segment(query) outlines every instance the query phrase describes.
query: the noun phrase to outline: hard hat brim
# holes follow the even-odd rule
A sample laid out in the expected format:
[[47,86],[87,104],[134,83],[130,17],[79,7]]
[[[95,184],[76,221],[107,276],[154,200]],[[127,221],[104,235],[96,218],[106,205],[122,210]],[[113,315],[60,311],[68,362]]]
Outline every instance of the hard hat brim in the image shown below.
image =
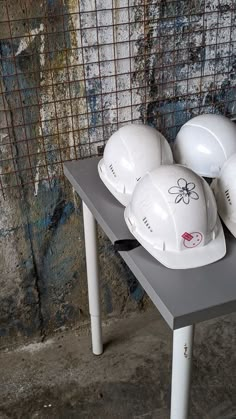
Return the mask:
[[186,269],[195,268],[207,265],[215,262],[219,260],[225,256],[226,252],[226,246],[224,233],[222,225],[218,216],[217,222],[218,232],[217,237],[206,245],[201,247],[192,249],[188,249],[185,251],[178,252],[160,251],[158,249],[155,257],[165,266],[172,269]]
[[[188,269],[195,268],[207,265],[217,261],[224,257],[226,253],[226,245],[224,233],[222,225],[220,221],[219,217],[217,217],[217,229],[218,233],[215,239],[210,241],[207,245],[197,248],[192,249],[188,249],[181,251],[176,251],[160,250],[155,248],[151,245],[143,240],[143,238],[135,231],[131,232],[144,248],[156,259],[165,266],[171,269]],[[129,212],[125,211],[127,217]]]

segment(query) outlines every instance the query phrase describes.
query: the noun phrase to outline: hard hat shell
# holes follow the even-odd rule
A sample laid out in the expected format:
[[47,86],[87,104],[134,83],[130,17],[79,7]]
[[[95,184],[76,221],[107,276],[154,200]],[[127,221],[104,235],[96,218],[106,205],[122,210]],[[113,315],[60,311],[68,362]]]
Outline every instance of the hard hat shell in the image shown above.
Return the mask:
[[202,176],[215,178],[219,176],[220,171],[224,163],[232,154],[236,153],[236,126],[231,120],[224,116],[212,114],[203,114],[193,118],[183,125],[177,135],[173,148],[173,152],[175,161],[193,170],[197,173]]
[[130,203],[125,210],[125,221],[130,231],[146,250],[164,265],[174,269],[183,269],[192,268],[209,264],[223,257],[226,251],[224,233],[217,212],[216,203],[211,189],[205,180],[189,169],[179,165],[166,165],[146,174],[136,187]]
[[112,135],[105,146],[103,158],[99,161],[98,168],[99,175],[106,186],[119,202],[125,206],[129,203],[134,188],[138,181],[148,172],[158,167],[163,164],[173,164],[173,158],[171,149],[167,141],[163,135],[155,129],[146,125],[130,124],[122,127]]
[[216,200],[217,204],[218,212],[223,221],[232,234],[236,237],[236,181],[235,183],[236,175],[236,153],[225,162],[222,168],[219,178],[214,180],[211,186],[215,195]]

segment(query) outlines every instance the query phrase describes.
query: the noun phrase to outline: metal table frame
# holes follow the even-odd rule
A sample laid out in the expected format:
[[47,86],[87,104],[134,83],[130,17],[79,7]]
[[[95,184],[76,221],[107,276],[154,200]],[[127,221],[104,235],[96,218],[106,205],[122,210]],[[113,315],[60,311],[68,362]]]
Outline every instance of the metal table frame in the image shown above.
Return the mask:
[[[195,322],[215,317],[221,314],[225,314],[236,310],[236,289],[230,301],[227,294],[220,304],[217,299],[218,294],[213,296],[217,304],[213,305],[212,301],[209,302],[209,308],[205,302],[196,309],[191,311],[188,306],[185,311],[178,316],[174,313],[175,307],[169,309],[168,304],[164,304],[157,292],[153,290],[153,287],[149,288],[149,278],[143,279],[134,260],[134,254],[141,252],[139,247],[131,252],[119,252],[138,279],[173,331],[172,381],[171,384],[171,419],[188,419],[188,413],[191,376],[191,370],[194,334],[194,324]],[[102,330],[99,286],[99,272],[97,246],[96,219],[104,229],[108,236],[113,242],[118,237],[112,229],[111,225],[106,225],[105,220],[106,214],[101,221],[99,211],[89,195],[89,191],[93,188],[97,190],[106,196],[108,200],[114,203],[115,200],[102,183],[99,178],[97,172],[97,168],[98,158],[86,159],[88,160],[68,162],[64,164],[64,170],[65,174],[82,199],[83,205],[83,214],[86,260],[88,288],[89,307],[91,322],[92,350],[95,355],[99,355],[103,353]],[[179,281],[187,275],[187,271],[177,271],[169,270],[161,265],[151,257],[151,262],[155,264],[156,270],[169,275]],[[214,264],[207,267],[191,270],[196,278],[200,275],[211,273],[213,268],[208,268]],[[234,254],[230,256],[234,258],[236,253],[236,246],[233,246]],[[127,228],[121,222],[121,230]],[[128,230],[124,234],[130,237]],[[150,256],[145,254],[144,256],[147,260]],[[85,177],[87,176],[89,180],[86,184]],[[140,249],[144,254],[144,249]],[[216,262],[219,266],[221,262]],[[185,326],[180,327],[181,323]],[[113,207],[114,211],[117,207]]]

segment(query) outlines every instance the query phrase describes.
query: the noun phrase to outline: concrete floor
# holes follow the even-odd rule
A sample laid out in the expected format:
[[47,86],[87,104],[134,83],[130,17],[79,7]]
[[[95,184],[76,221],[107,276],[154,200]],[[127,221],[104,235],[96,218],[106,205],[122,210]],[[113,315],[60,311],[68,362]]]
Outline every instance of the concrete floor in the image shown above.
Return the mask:
[[[110,319],[104,326],[105,353],[99,357],[92,356],[90,349],[90,338],[85,324],[84,330],[60,331],[43,343],[33,343],[14,348],[4,348],[0,354],[0,419],[17,418],[98,419],[167,419],[169,415],[172,334],[155,309],[139,314],[133,314],[121,319]],[[197,419],[229,419],[236,418],[236,341],[235,337],[236,315],[230,315],[196,326],[190,418]]]

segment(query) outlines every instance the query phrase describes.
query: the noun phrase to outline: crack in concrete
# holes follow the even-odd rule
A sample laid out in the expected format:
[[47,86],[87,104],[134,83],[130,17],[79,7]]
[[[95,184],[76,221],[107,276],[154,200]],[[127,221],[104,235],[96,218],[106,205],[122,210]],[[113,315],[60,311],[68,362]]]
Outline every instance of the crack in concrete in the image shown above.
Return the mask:
[[46,338],[46,334],[42,309],[42,302],[40,286],[40,276],[38,271],[35,253],[34,248],[32,235],[29,226],[30,221],[29,218],[29,206],[26,195],[24,182],[19,165],[18,159],[20,155],[17,143],[15,130],[13,121],[14,121],[13,113],[9,102],[6,96],[6,100],[8,104],[12,129],[13,144],[15,149],[16,156],[14,156],[16,165],[18,170],[18,174],[22,190],[23,198],[23,208],[27,223],[27,235],[29,240],[30,250],[32,258],[33,266],[35,277],[35,282],[34,286],[37,293],[38,312],[39,322],[39,329],[42,343]]
[[[37,266],[33,244],[33,241],[31,233],[29,226],[29,222],[27,225],[27,229],[31,252],[33,265],[35,276],[35,288],[37,293],[38,301],[38,310],[39,322],[39,326],[41,341],[42,342],[45,340],[46,336],[43,313],[42,308],[42,302],[40,286],[40,277]],[[26,200],[26,205],[27,209],[26,213],[27,220],[28,222],[28,204]]]

